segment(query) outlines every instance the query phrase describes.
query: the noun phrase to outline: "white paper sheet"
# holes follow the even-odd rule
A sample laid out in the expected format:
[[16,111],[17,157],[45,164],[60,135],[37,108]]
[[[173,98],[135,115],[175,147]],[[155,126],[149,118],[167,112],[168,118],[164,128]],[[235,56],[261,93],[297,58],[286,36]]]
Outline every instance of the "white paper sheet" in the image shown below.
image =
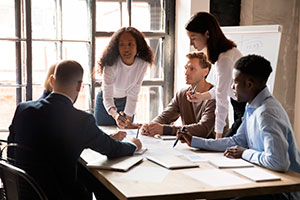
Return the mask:
[[257,182],[266,181],[273,181],[282,179],[280,177],[275,175],[270,172],[268,172],[265,170],[257,168],[247,168],[243,169],[237,169],[233,170],[233,171],[250,179]]
[[217,169],[209,169],[207,170],[196,170],[183,172],[184,174],[193,178],[204,183],[214,187],[224,187],[236,185],[246,184],[250,183],[250,181],[239,177],[224,171]]
[[150,182],[157,183],[162,182],[169,172],[170,171],[162,167],[147,167],[139,166],[138,168],[134,168],[130,170],[126,173],[121,176],[122,179],[132,180],[133,181],[146,182]]

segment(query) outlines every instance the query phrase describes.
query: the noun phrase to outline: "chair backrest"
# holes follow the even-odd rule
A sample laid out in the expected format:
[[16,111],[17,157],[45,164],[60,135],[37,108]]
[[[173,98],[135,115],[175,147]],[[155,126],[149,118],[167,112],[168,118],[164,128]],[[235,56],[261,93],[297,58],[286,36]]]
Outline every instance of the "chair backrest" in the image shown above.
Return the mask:
[[6,198],[9,200],[19,200],[20,198],[19,194],[20,188],[20,183],[22,179],[24,183],[31,187],[36,194],[39,198],[41,200],[47,200],[47,198],[43,191],[30,175],[29,175],[23,170],[8,163],[7,161],[1,160],[0,163],[0,176],[3,183],[6,194]]
[[33,190],[41,200],[47,200],[47,197],[39,186],[34,180],[31,176],[30,176],[23,170],[8,163],[6,162],[8,161],[1,160],[0,163],[0,176],[3,182],[6,194],[7,199],[10,200],[19,200],[19,182],[21,177]]
[[[45,194],[41,188],[33,178],[26,171],[28,164],[33,160],[29,160],[29,162],[23,162],[23,160],[19,160],[14,157],[4,156],[3,153],[8,148],[13,148],[14,151],[18,151],[23,153],[22,156],[27,156],[33,154],[30,148],[25,146],[14,143],[8,143],[5,147],[1,149],[0,154],[0,177],[2,181],[4,186],[5,194],[7,200],[30,199],[39,199],[43,200],[47,198]],[[3,140],[1,142],[8,142]]]

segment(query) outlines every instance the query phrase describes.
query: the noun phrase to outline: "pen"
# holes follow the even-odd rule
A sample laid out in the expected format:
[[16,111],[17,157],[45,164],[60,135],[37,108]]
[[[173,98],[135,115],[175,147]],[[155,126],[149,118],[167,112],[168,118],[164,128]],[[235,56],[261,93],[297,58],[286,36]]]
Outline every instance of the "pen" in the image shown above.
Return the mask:
[[119,115],[124,117],[126,121],[127,119],[126,114],[125,113],[121,111],[122,112],[118,112]]
[[139,130],[141,129],[137,129],[136,139],[137,137],[138,139]]
[[193,94],[196,92],[197,88],[198,85],[196,85],[192,91],[192,95]]
[[[174,144],[173,145],[173,149],[175,147],[178,142],[181,138],[181,137],[182,136],[178,137],[177,138]],[[181,129],[181,132],[185,132],[186,131],[186,127],[183,126]]]

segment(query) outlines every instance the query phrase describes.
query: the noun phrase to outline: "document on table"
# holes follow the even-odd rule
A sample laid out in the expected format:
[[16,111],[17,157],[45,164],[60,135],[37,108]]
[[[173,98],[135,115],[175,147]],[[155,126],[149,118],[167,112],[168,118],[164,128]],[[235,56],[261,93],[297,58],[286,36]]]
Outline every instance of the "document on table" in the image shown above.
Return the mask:
[[103,169],[110,170],[123,171],[127,171],[132,167],[143,160],[143,157],[139,156],[128,156],[124,157],[111,159],[106,158],[108,157],[102,157],[98,159],[91,162],[87,163],[87,167],[92,168]]
[[175,140],[178,138],[174,135],[161,135],[157,137],[160,139],[165,140]]
[[145,147],[143,147],[139,150],[134,152],[135,155],[140,155],[144,154],[147,150],[149,148]]
[[147,156],[147,159],[151,161],[169,169],[190,168],[193,167],[199,167],[199,165],[192,162],[188,160],[181,158],[177,156],[167,155],[169,156]]
[[216,187],[224,187],[238,185],[251,183],[247,180],[234,175],[224,171],[217,169],[209,169],[207,170],[197,170],[181,172],[188,176],[211,186]]
[[149,182],[157,183],[162,182],[169,172],[170,171],[166,169],[161,167],[145,167],[141,166],[137,168],[134,168],[128,172],[122,175],[120,178],[134,181]]
[[128,156],[120,158],[110,159],[109,159],[105,156],[97,152],[90,149],[84,149],[84,150],[81,155],[81,157],[84,161],[87,167],[94,168],[111,170],[124,171],[128,171],[129,169],[143,160],[143,156]]
[[224,157],[218,157],[210,159],[209,162],[210,163],[215,166],[219,168],[231,168],[248,167],[253,167],[253,164],[246,161],[242,159],[235,159],[229,158],[222,156]]
[[233,171],[256,182],[269,181],[274,181],[281,180],[281,178],[280,177],[273,174],[262,169],[258,168],[246,168],[242,169],[234,169]]

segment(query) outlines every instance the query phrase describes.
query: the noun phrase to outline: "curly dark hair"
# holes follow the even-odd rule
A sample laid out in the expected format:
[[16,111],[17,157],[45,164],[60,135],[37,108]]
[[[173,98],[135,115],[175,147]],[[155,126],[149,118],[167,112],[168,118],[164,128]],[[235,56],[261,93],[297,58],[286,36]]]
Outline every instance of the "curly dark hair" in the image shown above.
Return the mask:
[[151,65],[153,64],[154,57],[153,52],[151,48],[147,43],[145,40],[145,36],[139,31],[136,28],[132,27],[123,27],[114,33],[108,45],[105,49],[99,62],[98,63],[102,71],[105,66],[111,66],[116,63],[116,62],[120,55],[119,52],[118,45],[120,36],[125,32],[127,32],[131,34],[135,39],[137,44],[137,53],[136,57],[138,57],[147,62]]
[[227,39],[223,32],[222,31],[219,24],[217,20],[212,14],[205,12],[199,12],[195,14],[194,14],[185,25],[185,29],[191,32],[202,33],[200,34],[204,34],[207,30],[209,34],[209,37],[207,41],[207,52],[209,60],[213,65],[216,61],[217,61],[220,54],[234,47],[236,47],[236,44],[231,40]]
[[250,76],[264,84],[266,83],[272,71],[272,69],[271,65],[269,61],[263,57],[259,55],[257,55],[251,54],[253,55],[248,55],[240,58],[235,64],[234,68],[240,71],[244,74]]

